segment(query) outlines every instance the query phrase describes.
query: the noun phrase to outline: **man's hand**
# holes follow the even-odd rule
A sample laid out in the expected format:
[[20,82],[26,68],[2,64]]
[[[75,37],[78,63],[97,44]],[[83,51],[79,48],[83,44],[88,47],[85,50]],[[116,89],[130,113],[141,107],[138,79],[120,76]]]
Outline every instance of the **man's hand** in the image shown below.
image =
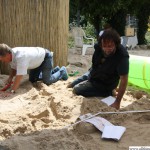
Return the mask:
[[118,109],[116,110],[120,109],[120,102],[116,101],[114,103],[110,105],[112,107]]
[[6,91],[4,92],[0,92],[0,98],[5,98],[10,97],[13,93]]
[[12,83],[12,79],[14,78],[10,77],[5,81],[6,86],[7,85],[9,84]]
[[10,88],[13,83],[13,82],[10,83],[5,85],[0,91],[5,91]]
[[72,84],[70,82],[67,86],[67,88],[73,88]]
[[128,80],[128,75],[122,75],[124,76],[120,76],[120,82],[119,87],[116,92],[115,94],[113,93],[115,96],[116,94],[116,101],[110,106],[116,108],[117,109],[121,108],[120,107],[121,100],[125,92]]

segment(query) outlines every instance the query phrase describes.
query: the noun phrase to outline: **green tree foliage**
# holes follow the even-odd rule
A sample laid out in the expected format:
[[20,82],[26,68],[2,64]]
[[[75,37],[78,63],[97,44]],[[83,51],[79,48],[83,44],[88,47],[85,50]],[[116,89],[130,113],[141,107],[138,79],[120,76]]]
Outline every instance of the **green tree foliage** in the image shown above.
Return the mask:
[[[72,5],[72,1],[76,6],[76,9],[79,8],[81,12],[81,14],[85,16],[86,20],[93,24],[96,30],[97,35],[98,34],[102,27],[101,21],[102,23],[103,18],[107,18],[109,21],[112,17],[116,18],[115,15],[116,14],[122,9],[124,10],[125,9],[129,6],[131,0],[126,1],[122,0],[105,0],[83,0],[85,1],[79,0],[70,0],[70,1]],[[121,24],[120,22],[119,24]]]
[[145,36],[145,34],[147,30],[148,16],[150,16],[150,0],[125,0],[100,0],[70,0],[70,4],[73,5],[71,4],[75,5],[76,13],[79,8],[81,15],[85,16],[85,19],[89,22],[95,27],[96,32],[97,36],[102,27],[102,21],[104,20],[110,23],[114,29],[115,28],[118,31],[121,36],[124,35],[125,26],[126,22],[126,15],[128,14],[135,15],[139,21],[138,22],[138,36],[139,44],[143,44],[146,43]]
[[90,22],[93,24],[96,30],[97,36],[98,34],[101,29],[102,25],[101,23],[103,18],[107,18],[108,20],[118,12],[118,10],[122,9],[129,5],[129,4],[125,2],[127,1],[121,0],[104,0],[106,1],[100,0],[84,0],[84,4],[82,1],[81,8],[81,13],[86,16],[86,17],[89,21]]
[[71,23],[75,20],[77,16],[76,17],[77,13],[77,5],[78,5],[75,1],[71,0],[70,1],[69,6],[70,4],[69,8],[70,6],[69,12],[70,16],[69,14],[69,23]]
[[132,0],[129,7],[129,12],[130,14],[134,14],[137,17],[138,21],[138,33],[137,31],[138,43],[139,45],[144,44],[148,43],[147,42],[145,38],[146,33],[148,28],[148,19],[150,15],[150,1],[148,0]]

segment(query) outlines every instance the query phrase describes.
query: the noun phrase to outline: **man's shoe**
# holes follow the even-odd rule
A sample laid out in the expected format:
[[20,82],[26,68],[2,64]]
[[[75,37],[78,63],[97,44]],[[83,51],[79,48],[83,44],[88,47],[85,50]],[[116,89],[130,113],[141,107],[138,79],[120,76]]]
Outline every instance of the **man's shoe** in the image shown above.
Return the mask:
[[67,67],[62,66],[60,70],[60,71],[62,74],[61,79],[66,80],[68,79],[68,74],[66,68]]

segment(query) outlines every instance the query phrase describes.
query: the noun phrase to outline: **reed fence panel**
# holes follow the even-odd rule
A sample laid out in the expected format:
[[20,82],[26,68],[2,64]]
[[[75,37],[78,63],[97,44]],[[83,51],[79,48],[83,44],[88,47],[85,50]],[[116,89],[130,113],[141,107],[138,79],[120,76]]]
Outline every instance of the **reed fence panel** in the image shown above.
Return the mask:
[[[69,7],[69,0],[0,0],[0,43],[4,43],[9,45],[10,47],[27,46],[38,46],[46,48],[54,52],[54,62],[55,66],[57,65],[61,66],[63,65],[67,65],[68,41]],[[9,67],[3,64],[0,64],[0,67],[1,73],[7,73]]]

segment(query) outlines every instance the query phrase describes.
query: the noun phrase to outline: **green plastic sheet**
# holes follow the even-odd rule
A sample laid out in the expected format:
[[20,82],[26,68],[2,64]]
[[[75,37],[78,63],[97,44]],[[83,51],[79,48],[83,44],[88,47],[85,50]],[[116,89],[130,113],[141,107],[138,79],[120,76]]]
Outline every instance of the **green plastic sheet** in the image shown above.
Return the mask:
[[128,82],[134,85],[141,87],[141,88],[150,89],[150,57],[141,56],[131,55],[130,56],[129,63],[130,61],[129,70],[129,77]]

